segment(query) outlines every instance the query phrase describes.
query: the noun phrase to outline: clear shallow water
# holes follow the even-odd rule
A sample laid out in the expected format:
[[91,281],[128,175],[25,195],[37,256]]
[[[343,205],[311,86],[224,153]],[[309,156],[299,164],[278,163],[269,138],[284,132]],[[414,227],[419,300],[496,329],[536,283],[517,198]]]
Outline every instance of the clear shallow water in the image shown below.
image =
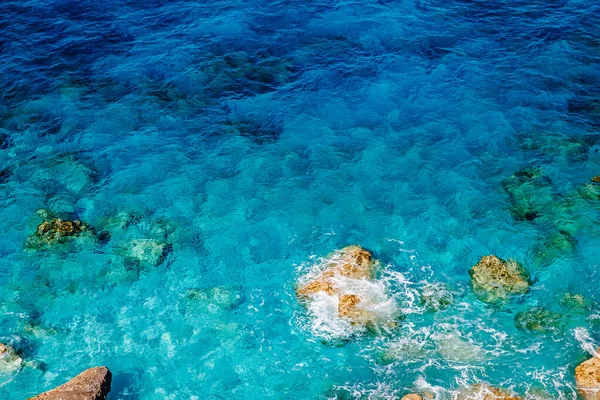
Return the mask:
[[[57,385],[87,367],[106,364],[114,372],[112,399],[393,398],[414,389],[451,390],[480,380],[526,393],[548,391],[551,398],[574,398],[573,371],[600,339],[598,258],[600,203],[581,197],[579,188],[600,172],[599,108],[600,8],[592,1],[522,2],[401,1],[357,2],[132,2],[4,1],[0,6],[0,94],[1,307],[0,338],[18,349],[31,365],[2,379],[1,398],[21,399]],[[391,291],[406,314],[399,328],[387,334],[362,336],[340,347],[321,342],[294,297],[294,286],[313,258],[353,243],[368,247],[386,266]],[[535,280],[529,293],[500,308],[480,303],[471,292],[468,269],[489,253],[523,262]],[[51,251],[24,251],[24,244],[40,222],[39,208],[75,217],[111,234],[110,240]],[[515,201],[502,186],[514,172],[534,165],[547,176],[539,188],[542,216],[515,219]],[[124,255],[134,239],[164,240],[172,249],[160,265],[132,265]],[[560,329],[543,333],[516,329],[515,315],[539,305],[563,315]],[[440,312],[428,312],[419,301],[420,293],[433,283],[445,283],[455,302]],[[577,308],[560,301],[566,293],[582,294],[588,305]]]

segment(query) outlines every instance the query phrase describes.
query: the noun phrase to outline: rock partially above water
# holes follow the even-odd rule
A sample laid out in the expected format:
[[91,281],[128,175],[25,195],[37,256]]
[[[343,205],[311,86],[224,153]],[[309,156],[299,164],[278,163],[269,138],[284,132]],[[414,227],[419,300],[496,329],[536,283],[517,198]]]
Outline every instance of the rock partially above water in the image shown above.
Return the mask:
[[13,348],[7,345],[0,343],[0,374],[9,374],[14,372],[18,370],[22,367],[23,363],[22,359],[16,352]]
[[31,398],[28,400],[105,400],[110,391],[112,376],[111,372],[105,367],[96,367],[87,370],[78,375],[66,383],[54,389]]
[[413,394],[409,394],[405,396],[400,400],[423,400],[423,397],[419,396],[421,395]]
[[506,390],[493,387],[486,384],[476,384],[469,387],[463,389],[457,393],[454,399],[457,400],[520,400],[519,397],[513,395]]
[[358,328],[384,325],[390,327],[396,326],[395,320],[399,315],[399,310],[395,302],[385,292],[385,285],[374,279],[380,262],[374,260],[370,252],[357,245],[352,245],[344,248],[333,253],[314,266],[319,269],[310,274],[308,279],[297,288],[296,295],[300,300],[315,312],[327,314],[327,320],[335,324],[330,318],[336,319],[340,318]]
[[483,301],[488,302],[495,302],[505,300],[511,295],[518,294],[523,294],[527,292],[530,284],[529,277],[525,269],[518,263],[512,260],[506,261],[492,255],[482,258],[469,272],[472,279],[472,285],[476,295]]
[[321,275],[307,284],[298,288],[296,292],[299,297],[304,297],[322,291],[330,295],[334,294],[336,290],[332,279],[336,276],[340,276],[358,279],[373,279],[379,264],[373,260],[370,252],[357,245],[353,245],[344,248],[328,257],[328,265]]
[[64,221],[60,219],[55,219],[53,220],[44,222],[39,225],[35,234],[37,236],[43,238],[51,244],[68,237],[80,234],[88,229],[87,225],[78,220],[70,221]]
[[346,294],[341,296],[340,295],[338,306],[338,315],[341,317],[346,318],[358,325],[365,325],[375,320],[376,314],[360,307],[361,299],[358,295],[352,294]]
[[577,388],[580,394],[584,400],[600,400],[600,358],[594,357],[578,365],[575,370],[575,376]]
[[83,234],[87,234],[92,237],[94,236],[93,229],[86,224],[78,220],[64,220],[59,218],[55,218],[48,221],[42,222],[37,228],[35,233],[27,239],[26,247],[33,249],[39,249],[59,244],[65,243],[76,237],[82,236]]

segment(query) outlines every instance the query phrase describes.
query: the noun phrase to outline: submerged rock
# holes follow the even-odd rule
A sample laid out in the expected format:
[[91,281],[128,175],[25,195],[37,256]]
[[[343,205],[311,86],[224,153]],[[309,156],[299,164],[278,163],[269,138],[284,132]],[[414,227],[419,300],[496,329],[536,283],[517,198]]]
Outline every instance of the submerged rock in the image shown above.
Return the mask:
[[587,183],[581,186],[578,191],[581,196],[582,197],[589,200],[600,200],[600,175],[591,178],[591,183]]
[[563,317],[561,314],[553,312],[543,307],[534,307],[529,310],[517,313],[515,317],[515,324],[518,329],[528,331],[544,333],[555,332],[559,331],[563,329]]
[[530,283],[529,277],[526,270],[517,262],[512,260],[506,261],[499,258],[493,255],[483,257],[469,272],[470,277],[471,275],[473,289],[478,298],[486,302],[495,302],[505,300],[511,295],[523,294],[528,291]]
[[463,337],[458,331],[450,331],[445,333],[435,333],[431,336],[436,342],[440,356],[449,361],[464,364],[478,364],[490,359],[480,344],[466,337]]
[[586,299],[583,295],[575,293],[565,293],[559,301],[560,305],[568,309],[575,310],[588,310],[591,306],[590,301]]
[[541,266],[545,266],[550,264],[560,257],[567,257],[572,255],[576,248],[576,243],[574,238],[570,234],[558,232],[549,236],[538,242],[533,250],[536,264]]
[[445,309],[449,306],[454,302],[454,297],[452,293],[447,286],[441,283],[426,284],[422,289],[421,296],[421,301],[427,309],[434,311],[439,311]]
[[23,365],[23,361],[22,359],[11,346],[0,343],[0,374],[11,374],[19,370]]
[[137,239],[132,240],[125,252],[126,261],[130,264],[135,264],[139,266],[156,266],[161,264],[169,253],[170,251],[170,246],[166,243],[153,239]]
[[476,384],[469,387],[465,388],[461,390],[454,396],[454,400],[520,400],[520,398],[503,389],[496,388],[486,384]]
[[373,259],[370,252],[357,245],[353,245],[334,252],[316,266],[320,268],[310,275],[296,290],[297,297],[315,314],[324,313],[319,317],[335,326],[334,318],[342,319],[352,326],[358,327],[395,326],[395,321],[399,316],[399,309],[395,301],[388,296],[384,284],[374,279],[380,263]]
[[236,308],[244,302],[243,292],[238,288],[232,287],[216,286],[218,287],[206,288],[195,288],[187,290],[186,295],[186,299],[193,302],[197,302],[206,307],[205,313],[212,313],[219,312],[223,310],[232,310]]
[[529,167],[516,172],[502,182],[504,190],[508,193],[512,205],[511,211],[515,219],[532,221],[546,214],[553,208],[555,201],[550,179],[544,175],[540,169]]
[[28,400],[105,400],[111,388],[112,375],[107,367],[95,367],[87,370],[81,373],[66,383],[54,389],[31,398]]
[[576,366],[575,373],[576,385],[579,393],[584,400],[600,400],[600,358],[594,357]]

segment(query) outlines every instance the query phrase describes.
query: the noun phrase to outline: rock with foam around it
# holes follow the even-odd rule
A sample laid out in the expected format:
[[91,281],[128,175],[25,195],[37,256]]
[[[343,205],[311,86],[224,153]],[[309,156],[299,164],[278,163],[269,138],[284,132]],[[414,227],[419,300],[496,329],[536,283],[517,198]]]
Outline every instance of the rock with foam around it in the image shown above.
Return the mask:
[[575,370],[575,378],[578,391],[584,400],[600,400],[600,357],[594,357],[577,366]]
[[372,256],[370,252],[357,245],[352,245],[338,251],[329,256],[326,263],[326,268],[316,278],[297,288],[296,293],[299,298],[303,298],[316,293],[322,291],[329,295],[333,295],[336,291],[334,279],[339,276],[357,279],[372,279],[377,269],[377,263],[372,260]]
[[[355,326],[376,326],[388,319],[391,310],[396,308],[386,303],[393,302],[382,292],[374,279],[380,263],[374,259],[369,251],[357,245],[353,245],[334,252],[325,259],[318,273],[299,286],[296,291],[296,295],[301,301],[306,303],[316,299],[322,300],[326,298],[335,300],[337,304],[337,316],[346,320]],[[387,326],[395,326],[394,322],[386,321]],[[371,287],[374,291],[369,291]]]
[[476,384],[462,389],[455,395],[453,400],[520,400],[520,398],[503,389],[496,388],[486,384]]
[[529,276],[524,268],[517,262],[512,260],[506,261],[499,258],[493,255],[483,257],[469,272],[472,280],[473,290],[479,299],[486,302],[496,302],[505,300],[511,295],[523,294],[527,292],[530,284]]
[[378,263],[373,260],[370,252],[357,245],[351,245],[331,254],[328,258],[326,269],[317,277],[313,280],[304,285],[299,287],[296,292],[299,297],[304,297],[318,292],[323,291],[330,295],[336,291],[334,280],[335,276],[340,276],[357,279],[372,279],[377,271]]
[[0,374],[11,374],[21,369],[23,365],[23,361],[22,359],[11,346],[0,343]]
[[421,395],[413,394],[409,394],[407,395],[403,396],[401,400],[423,400],[423,397],[419,396]]
[[95,367],[87,370],[78,375],[66,383],[54,389],[31,398],[28,400],[105,400],[110,391],[111,385],[112,375],[108,368],[104,367]]

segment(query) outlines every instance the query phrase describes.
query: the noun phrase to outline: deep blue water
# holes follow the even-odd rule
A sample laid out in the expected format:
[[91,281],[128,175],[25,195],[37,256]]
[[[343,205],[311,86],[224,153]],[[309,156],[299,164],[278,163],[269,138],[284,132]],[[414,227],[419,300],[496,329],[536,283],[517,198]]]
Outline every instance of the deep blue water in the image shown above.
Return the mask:
[[[394,399],[413,390],[432,390],[445,398],[464,385],[484,381],[535,398],[575,399],[573,370],[600,341],[599,202],[591,178],[600,174],[600,4],[593,0],[473,1],[394,0],[364,1],[123,1],[5,0],[0,3],[0,300],[0,340],[16,348],[25,363],[19,370],[0,373],[0,398],[20,400],[58,385],[88,367],[106,364],[115,375],[110,399],[304,399],[335,398]],[[395,331],[358,335],[342,345],[325,341],[293,294],[298,280],[317,258],[355,242],[369,248],[384,265],[383,278],[406,316]],[[530,292],[499,307],[480,302],[472,292],[468,270],[487,253],[521,261],[533,277]],[[34,251],[24,245],[43,219],[40,210],[83,221],[109,237]],[[561,315],[559,327],[540,332],[517,328],[516,315],[535,306]],[[454,300],[448,308],[435,312],[426,310],[419,297],[431,284],[441,284]],[[532,167],[543,176],[516,195],[511,190],[511,175]],[[139,244],[164,244],[163,258],[138,263],[132,253]],[[564,300],[566,293],[581,295],[582,306]],[[523,201],[533,208],[521,213]]]

